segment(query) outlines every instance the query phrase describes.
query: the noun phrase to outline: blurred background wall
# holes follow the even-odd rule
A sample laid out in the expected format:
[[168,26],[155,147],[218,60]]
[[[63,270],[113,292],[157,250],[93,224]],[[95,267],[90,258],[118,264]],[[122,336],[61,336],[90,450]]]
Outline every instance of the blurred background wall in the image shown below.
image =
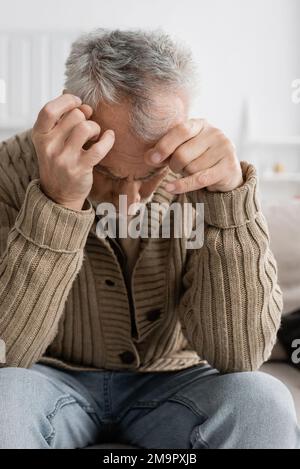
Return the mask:
[[201,92],[191,115],[204,116],[227,133],[237,143],[240,158],[252,160],[260,169],[262,185],[266,196],[295,198],[300,195],[300,105],[292,102],[292,82],[300,76],[300,0],[185,0],[108,0],[42,0],[0,0],[0,80],[6,84],[6,103],[0,104],[0,140],[32,125],[39,109],[47,101],[61,92],[63,84],[64,63],[71,41],[81,32],[98,27],[117,28],[151,28],[162,27],[176,38],[190,44],[199,67]]

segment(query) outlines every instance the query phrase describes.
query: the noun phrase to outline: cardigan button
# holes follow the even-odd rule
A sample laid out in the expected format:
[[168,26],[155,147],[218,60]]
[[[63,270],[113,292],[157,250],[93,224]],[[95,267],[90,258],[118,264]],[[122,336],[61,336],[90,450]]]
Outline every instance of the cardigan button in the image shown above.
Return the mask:
[[135,360],[135,358],[134,354],[130,351],[125,351],[119,355],[121,359],[124,364],[132,364]]
[[161,310],[157,309],[155,310],[150,311],[147,313],[147,317],[148,321],[152,321],[151,322],[155,321],[159,319],[161,315]]
[[106,279],[105,281],[106,285],[111,287],[115,286],[115,282],[109,279]]

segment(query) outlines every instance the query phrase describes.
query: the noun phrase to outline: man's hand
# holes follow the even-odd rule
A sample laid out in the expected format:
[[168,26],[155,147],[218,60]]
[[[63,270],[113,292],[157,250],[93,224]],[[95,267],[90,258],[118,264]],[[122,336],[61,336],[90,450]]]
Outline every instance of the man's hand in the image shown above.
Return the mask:
[[166,185],[166,190],[175,194],[179,194],[206,188],[210,191],[223,192],[231,191],[242,185],[243,181],[241,166],[236,155],[235,148],[232,142],[226,137],[222,131],[212,126],[203,119],[191,119],[185,123],[174,127],[158,141],[155,147],[148,151],[145,156],[147,163],[157,167],[165,165],[168,165],[173,172],[182,174],[183,178]]
[[[32,140],[35,147],[38,159],[41,188],[46,195],[57,203],[71,209],[81,210],[93,184],[93,167],[99,163],[111,149],[114,143],[115,137],[113,130],[107,130],[99,140],[101,130],[99,125],[93,121],[89,120],[93,112],[92,108],[87,105],[82,105],[80,98],[70,94],[64,94],[45,105],[40,112],[32,130]],[[89,140],[96,141],[87,151],[83,147]]]

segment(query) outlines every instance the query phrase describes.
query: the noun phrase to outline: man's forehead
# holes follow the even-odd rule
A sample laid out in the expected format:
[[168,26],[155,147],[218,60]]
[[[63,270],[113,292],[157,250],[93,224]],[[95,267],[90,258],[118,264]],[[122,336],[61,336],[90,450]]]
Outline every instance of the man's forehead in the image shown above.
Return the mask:
[[157,120],[155,137],[151,142],[143,140],[141,136],[137,135],[131,125],[130,115],[131,107],[128,102],[110,104],[105,102],[100,103],[93,115],[93,119],[101,126],[102,131],[109,129],[114,129],[116,138],[114,148],[116,151],[134,155],[133,148],[138,148],[137,155],[143,150],[145,151],[153,146],[172,128],[188,119],[188,103],[184,95],[176,94],[163,95],[158,94],[153,97],[153,106],[152,111],[153,121]]
[[135,157],[134,156],[139,157],[141,153],[143,153],[152,146],[145,143],[133,133],[129,123],[129,117],[128,112],[122,105],[116,106],[117,105],[109,106],[105,104],[98,107],[97,111],[93,115],[93,119],[101,126],[101,132],[110,129],[114,130],[115,134],[115,142],[113,147],[109,154],[116,154]]

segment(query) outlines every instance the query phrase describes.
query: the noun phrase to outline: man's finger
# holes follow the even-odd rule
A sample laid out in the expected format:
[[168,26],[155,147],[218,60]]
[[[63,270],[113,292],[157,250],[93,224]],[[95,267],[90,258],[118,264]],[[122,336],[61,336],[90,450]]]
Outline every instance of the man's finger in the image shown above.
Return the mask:
[[[173,154],[170,158],[169,165],[171,170],[175,173],[192,174],[199,170],[205,169],[217,163],[214,157],[211,161],[206,161],[208,160],[207,156],[215,156],[209,153],[211,151],[214,144],[214,136],[210,134],[206,128],[195,137],[189,141],[181,145]],[[203,162],[203,167],[196,167]],[[189,171],[190,167],[192,171]]]
[[166,184],[165,189],[170,192],[174,194],[181,194],[186,193],[204,188],[218,183],[220,179],[220,172],[217,168],[218,165],[210,168],[196,173],[192,175],[182,178],[178,179],[172,183]]
[[[87,120],[92,116],[93,112],[93,111],[92,107],[86,104],[82,104],[82,105],[74,109],[79,109],[85,116]],[[62,115],[60,121],[58,122],[61,122],[65,117],[69,115],[71,111],[70,111],[65,114]]]
[[205,170],[213,166],[223,159],[224,155],[224,150],[221,145],[214,148],[210,148],[207,150],[197,158],[192,159],[190,163],[180,169],[180,171],[175,171],[171,164],[170,167],[174,172],[181,172],[185,176],[191,175],[197,172]]
[[145,154],[146,163],[151,165],[158,166],[164,163],[166,159],[174,153],[178,147],[194,137],[199,134],[204,127],[205,123],[205,119],[190,119],[189,121],[180,124],[174,127],[166,134],[161,138],[154,148],[147,152],[146,156]]
[[65,148],[66,150],[74,153],[78,153],[86,143],[86,142],[95,137],[100,135],[100,131],[101,131],[100,127],[96,122],[92,121],[83,121],[74,127],[66,141]]
[[69,94],[64,94],[46,104],[39,113],[37,120],[34,125],[34,129],[39,133],[47,133],[52,130],[63,115],[71,110],[81,106],[82,102],[80,98],[76,96]]
[[81,122],[85,122],[91,114],[91,110],[90,106],[84,107],[84,105],[70,111],[64,115],[62,119],[58,123],[54,131],[56,136],[57,135],[60,140],[64,142],[69,135],[73,128]]
[[86,104],[82,104],[79,108],[79,110],[81,110],[84,114],[87,120],[90,119],[93,113],[93,108],[90,106]]
[[96,165],[104,158],[114,145],[115,139],[115,135],[114,131],[109,129],[104,132],[99,141],[92,145],[90,149],[84,152],[83,159],[84,157],[84,161],[92,167]]

